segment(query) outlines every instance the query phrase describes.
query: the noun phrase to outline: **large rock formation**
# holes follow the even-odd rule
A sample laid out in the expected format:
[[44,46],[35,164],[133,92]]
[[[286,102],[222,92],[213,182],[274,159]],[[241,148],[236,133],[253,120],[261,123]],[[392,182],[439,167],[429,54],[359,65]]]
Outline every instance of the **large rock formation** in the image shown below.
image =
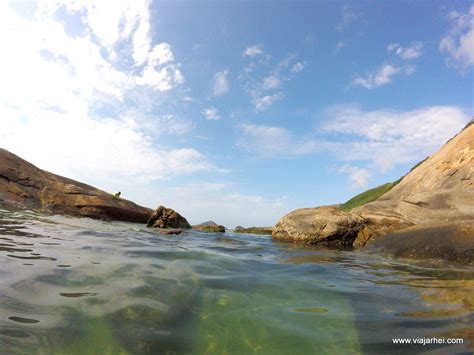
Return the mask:
[[82,183],[42,170],[6,150],[0,148],[0,203],[5,205],[31,208],[53,213],[88,217],[97,219],[127,221],[141,223],[145,223],[154,211],[138,205],[130,201],[115,197],[111,194]]
[[323,206],[316,208],[305,208],[296,210],[286,215],[279,220],[273,231],[273,238],[277,240],[290,241],[306,243],[335,244],[344,246],[351,245],[365,225],[363,218],[346,212],[341,211],[337,206]]
[[216,233],[224,233],[226,229],[223,225],[219,225],[213,221],[208,221],[202,223],[198,225],[193,225],[193,229],[205,232]]
[[150,227],[164,229],[191,229],[191,226],[185,218],[171,208],[167,208],[163,206],[159,206],[153,213],[149,219],[147,223],[147,227]]
[[[283,217],[277,224],[272,236],[276,239],[316,243],[327,243],[344,244],[352,239],[352,245],[359,246],[372,243],[380,236],[406,230],[405,238],[396,233],[390,236],[390,240],[400,239],[400,244],[406,243],[417,231],[429,230],[429,235],[442,235],[433,232],[433,228],[450,232],[458,237],[449,239],[455,242],[461,234],[468,238],[474,238],[469,232],[474,224],[474,125],[470,124],[461,132],[442,147],[439,151],[419,165],[403,178],[401,182],[377,200],[353,209],[350,213],[345,213],[333,207],[325,207],[297,210]],[[458,226],[465,226],[468,232],[463,232]],[[391,243],[391,250],[396,243]]]
[[379,235],[386,234],[387,220],[398,226],[387,231],[389,232],[413,225],[452,224],[466,224],[474,221],[474,125],[471,124],[451,140],[436,153],[406,175],[398,185],[375,201],[354,209],[350,212],[363,216],[368,222],[369,242]]

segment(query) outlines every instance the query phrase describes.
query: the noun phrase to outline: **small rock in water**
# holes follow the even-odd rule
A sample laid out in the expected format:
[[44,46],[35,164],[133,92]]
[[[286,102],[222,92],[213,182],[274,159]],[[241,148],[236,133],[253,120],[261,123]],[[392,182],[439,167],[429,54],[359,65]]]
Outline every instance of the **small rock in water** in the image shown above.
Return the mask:
[[174,210],[163,206],[159,206],[152,215],[148,221],[147,226],[150,227],[164,229],[168,228],[173,229],[191,229],[191,226],[186,219]]

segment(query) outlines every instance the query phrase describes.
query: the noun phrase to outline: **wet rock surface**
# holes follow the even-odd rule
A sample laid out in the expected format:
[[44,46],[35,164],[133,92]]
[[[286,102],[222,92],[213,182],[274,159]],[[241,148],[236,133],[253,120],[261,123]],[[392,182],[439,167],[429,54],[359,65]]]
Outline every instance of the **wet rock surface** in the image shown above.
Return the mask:
[[185,218],[171,208],[167,208],[163,206],[159,206],[152,215],[149,219],[147,223],[147,227],[157,228],[164,229],[191,229],[191,226]]
[[224,233],[226,229],[225,226],[221,225],[218,224],[213,221],[208,221],[198,225],[194,225],[192,228],[200,231],[212,233]]

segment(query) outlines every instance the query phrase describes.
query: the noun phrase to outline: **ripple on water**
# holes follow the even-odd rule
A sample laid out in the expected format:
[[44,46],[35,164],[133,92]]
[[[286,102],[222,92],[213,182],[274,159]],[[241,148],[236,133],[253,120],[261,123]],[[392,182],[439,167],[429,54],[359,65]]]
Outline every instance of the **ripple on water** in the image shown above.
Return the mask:
[[23,256],[17,255],[7,254],[8,257],[19,259],[30,260],[42,260],[57,261],[57,258],[42,256],[38,255],[32,256]]
[[[391,342],[392,337],[418,337],[438,335],[464,338],[467,344],[460,352],[468,350],[468,340],[474,338],[472,326],[474,319],[474,275],[472,270],[429,268],[382,259],[354,251],[342,251],[272,242],[270,238],[247,235],[209,235],[187,232],[178,238],[168,238],[125,224],[55,217],[57,224],[44,223],[31,216],[16,215],[5,221],[0,212],[0,264],[7,276],[0,278],[0,342],[6,353],[134,353],[138,354],[171,353],[256,353],[375,353],[398,352]],[[33,268],[20,268],[12,258],[38,260]],[[57,263],[42,262],[57,258]]]
[[40,321],[36,319],[29,318],[23,317],[13,316],[11,316],[7,318],[13,321],[19,323],[30,324],[39,323]]
[[63,297],[74,298],[84,297],[97,296],[98,294],[99,293],[89,292],[77,292],[69,293],[63,292],[59,294],[59,295]]

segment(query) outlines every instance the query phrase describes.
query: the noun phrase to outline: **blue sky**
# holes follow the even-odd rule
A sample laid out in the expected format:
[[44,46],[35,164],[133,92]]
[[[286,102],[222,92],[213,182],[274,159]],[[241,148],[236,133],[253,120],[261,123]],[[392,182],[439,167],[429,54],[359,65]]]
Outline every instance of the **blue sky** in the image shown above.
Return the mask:
[[5,2],[0,5],[0,38],[3,48],[0,63],[0,109],[2,125],[0,145],[42,168],[92,184],[110,192],[121,191],[124,197],[154,208],[160,203],[176,209],[195,224],[210,219],[228,226],[272,225],[284,214],[296,208],[339,203],[368,188],[397,179],[462,128],[472,116],[472,66],[474,62],[474,7],[468,1],[446,2],[232,2],[122,1],[93,4],[83,1]]

